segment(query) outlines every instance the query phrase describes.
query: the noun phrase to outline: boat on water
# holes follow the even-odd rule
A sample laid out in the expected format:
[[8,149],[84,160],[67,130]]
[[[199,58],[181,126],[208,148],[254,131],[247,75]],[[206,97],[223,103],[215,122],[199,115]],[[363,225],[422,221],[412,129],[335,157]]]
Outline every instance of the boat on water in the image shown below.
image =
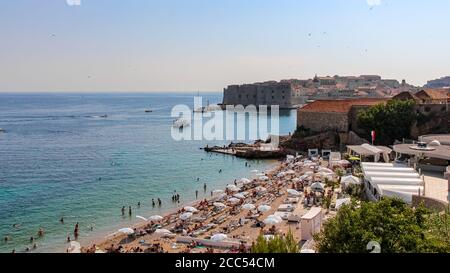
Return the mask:
[[173,127],[175,128],[182,129],[186,127],[189,127],[191,124],[190,120],[189,120],[185,118],[180,118],[176,120],[173,123]]
[[207,106],[203,107],[200,107],[193,110],[194,113],[204,113],[217,111],[221,111],[222,109],[219,105],[215,104],[209,104],[209,100],[207,103]]
[[101,115],[100,118],[107,118],[109,116],[105,114],[106,115]]
[[144,111],[145,113],[149,113],[153,112],[153,110],[149,109],[145,109]]
[[0,133],[2,133],[6,131],[2,128],[0,128]]

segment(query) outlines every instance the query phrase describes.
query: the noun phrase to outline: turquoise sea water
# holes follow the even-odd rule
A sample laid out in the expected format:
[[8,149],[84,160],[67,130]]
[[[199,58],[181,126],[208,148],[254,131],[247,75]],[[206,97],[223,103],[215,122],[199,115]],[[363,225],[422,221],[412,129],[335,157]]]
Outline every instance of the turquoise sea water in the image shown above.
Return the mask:
[[[171,203],[171,196],[174,190],[181,194],[181,204],[195,200],[195,190],[199,191],[199,197],[209,197],[211,190],[222,188],[237,178],[252,176],[251,169],[264,170],[272,167],[275,161],[249,161],[250,167],[245,166],[245,160],[223,155],[210,155],[199,149],[207,144],[229,144],[229,141],[174,141],[171,137],[172,118],[170,112],[173,106],[179,104],[193,105],[193,93],[178,94],[0,94],[0,125],[6,132],[0,134],[0,237],[10,236],[10,241],[0,241],[0,252],[9,252],[13,249],[20,252],[31,246],[30,236],[36,237],[39,226],[45,228],[45,237],[37,239],[37,252],[64,251],[66,237],[72,234],[75,223],[80,222],[80,241],[85,243],[95,238],[102,238],[118,229],[139,222],[135,215],[147,217],[156,214],[162,214],[177,206]],[[280,134],[286,134],[294,130],[296,121],[295,111],[282,112],[280,120]],[[214,103],[221,102],[221,93],[202,94],[204,99]],[[133,217],[121,217],[121,206],[133,206]],[[162,208],[151,208],[151,198],[162,198]],[[143,113],[147,107],[153,108],[153,113]],[[207,192],[203,193],[203,183],[207,184]],[[65,219],[64,225],[59,222],[61,216]],[[141,202],[141,207],[137,208],[137,202]]]

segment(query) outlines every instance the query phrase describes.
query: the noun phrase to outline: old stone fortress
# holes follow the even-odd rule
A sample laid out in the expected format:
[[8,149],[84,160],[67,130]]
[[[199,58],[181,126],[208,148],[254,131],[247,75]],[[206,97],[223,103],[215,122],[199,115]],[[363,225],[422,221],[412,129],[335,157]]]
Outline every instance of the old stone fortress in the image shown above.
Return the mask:
[[224,89],[224,94],[223,105],[237,105],[241,104],[245,106],[250,105],[278,105],[283,109],[295,108],[303,105],[312,100],[336,99],[355,98],[382,98],[391,97],[405,91],[409,91],[416,92],[417,88],[408,84],[404,80],[400,83],[398,80],[390,79],[383,79],[379,76],[375,75],[362,75],[360,76],[348,76],[320,77],[316,76],[312,79],[304,80],[293,79],[289,80],[275,81],[238,85],[231,85]]

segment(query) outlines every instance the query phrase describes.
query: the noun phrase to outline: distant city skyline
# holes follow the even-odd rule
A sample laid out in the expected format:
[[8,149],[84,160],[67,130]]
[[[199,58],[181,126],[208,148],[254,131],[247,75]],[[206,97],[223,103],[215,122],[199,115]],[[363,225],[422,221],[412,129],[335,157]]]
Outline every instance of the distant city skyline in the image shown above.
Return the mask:
[[0,17],[0,92],[189,92],[222,91],[227,85],[296,78],[307,79],[313,76],[379,75],[386,79],[406,80],[410,84],[421,86],[430,80],[450,75],[450,38],[448,34],[450,1],[434,0],[318,0],[314,1],[290,0],[142,0],[122,1],[118,0],[44,1],[18,0],[1,2]]

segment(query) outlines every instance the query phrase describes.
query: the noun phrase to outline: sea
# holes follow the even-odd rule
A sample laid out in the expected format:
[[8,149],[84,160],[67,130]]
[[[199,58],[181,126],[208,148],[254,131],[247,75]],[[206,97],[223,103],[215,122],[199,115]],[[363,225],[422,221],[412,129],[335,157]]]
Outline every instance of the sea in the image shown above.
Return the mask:
[[[195,96],[201,96],[204,103],[221,103],[223,93],[204,93],[184,92],[180,93],[0,93],[0,127],[5,131],[0,134],[0,252],[25,252],[27,247],[35,252],[65,252],[67,236],[73,237],[74,226],[78,221],[80,228],[79,242],[83,245],[106,237],[121,228],[129,227],[142,221],[137,216],[162,215],[178,207],[197,200],[194,191],[198,190],[198,199],[210,197],[210,191],[221,189],[238,178],[252,178],[256,173],[271,169],[277,162],[273,160],[247,160],[224,155],[206,153],[201,148],[207,145],[228,145],[231,140],[175,140],[172,136],[174,117],[170,114],[175,105],[186,105],[193,108]],[[294,110],[280,111],[278,132],[285,135],[294,132],[296,125],[296,114]],[[181,196],[180,204],[173,203],[171,198],[175,191]],[[151,200],[162,199],[162,206],[152,207]],[[37,237],[39,227],[46,231],[43,237]],[[125,217],[120,213],[123,206],[127,207]],[[128,216],[128,206],[132,207],[132,217]],[[206,182],[207,190],[202,189]],[[243,142],[252,142],[246,138]],[[145,113],[150,108],[153,112]],[[59,222],[63,216],[64,223]],[[33,250],[34,243],[38,247]]]

